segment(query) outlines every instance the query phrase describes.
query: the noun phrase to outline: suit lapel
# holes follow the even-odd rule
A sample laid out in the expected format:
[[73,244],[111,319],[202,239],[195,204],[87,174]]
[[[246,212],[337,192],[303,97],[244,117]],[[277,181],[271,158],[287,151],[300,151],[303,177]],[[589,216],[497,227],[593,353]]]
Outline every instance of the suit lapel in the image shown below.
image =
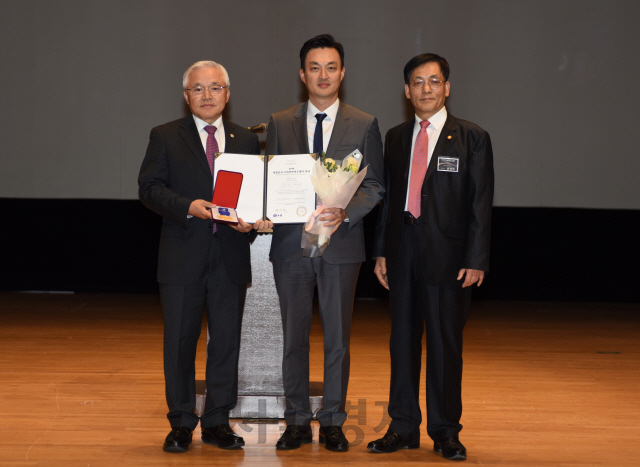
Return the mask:
[[333,158],[349,126],[349,118],[347,107],[340,101],[336,116],[336,120],[334,124],[329,143],[327,147],[326,157]]
[[299,107],[294,116],[294,120],[292,123],[293,127],[293,131],[301,154],[306,154],[310,152],[308,141],[307,125],[307,121],[306,117],[307,113],[307,107],[308,103],[306,102]]
[[456,119],[450,114],[448,114],[444,125],[433,152],[425,177],[425,182],[437,169],[437,160],[438,156],[444,155],[450,146],[455,140],[457,136],[457,128]]
[[406,122],[402,130],[402,156],[400,161],[395,162],[399,164],[399,168],[402,168],[402,172],[404,177],[404,185],[408,187],[409,171],[411,156],[411,150],[413,134],[413,131],[415,123],[415,119]]
[[212,177],[210,168],[207,161],[205,152],[192,115],[185,117],[181,123],[181,127],[179,131],[181,136],[189,148],[192,154],[201,168]]
[[223,118],[223,122],[225,134],[225,153],[237,153],[238,144],[236,141],[237,139],[234,133],[234,128],[230,122]]

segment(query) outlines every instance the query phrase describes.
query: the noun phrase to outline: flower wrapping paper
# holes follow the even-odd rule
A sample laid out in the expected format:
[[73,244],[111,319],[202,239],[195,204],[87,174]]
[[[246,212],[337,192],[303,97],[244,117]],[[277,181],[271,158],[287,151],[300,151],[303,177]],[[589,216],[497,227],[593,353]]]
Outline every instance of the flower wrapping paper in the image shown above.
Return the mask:
[[307,257],[316,257],[322,255],[329,243],[330,237],[335,226],[326,227],[326,221],[320,221],[320,214],[325,207],[337,207],[345,209],[365,177],[367,172],[367,167],[358,173],[360,164],[363,158],[361,152],[357,150],[346,158],[343,163],[344,168],[337,164],[332,159],[318,158],[312,167],[311,179],[316,193],[320,199],[320,204],[314,212],[309,216],[302,233],[301,246],[303,250],[303,255]]

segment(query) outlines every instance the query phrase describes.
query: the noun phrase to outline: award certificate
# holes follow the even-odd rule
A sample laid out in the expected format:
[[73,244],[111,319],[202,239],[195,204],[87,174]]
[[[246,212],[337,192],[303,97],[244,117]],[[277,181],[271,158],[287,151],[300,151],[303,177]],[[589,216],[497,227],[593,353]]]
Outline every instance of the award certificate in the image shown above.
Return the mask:
[[295,223],[305,223],[310,214],[315,210],[316,197],[310,175],[312,166],[316,159],[316,154],[273,155],[267,156],[243,154],[217,153],[215,157],[214,186],[217,180],[218,172],[222,170],[243,173],[243,181],[236,210],[238,217],[248,224],[265,217],[271,220],[274,224]]
[[315,154],[298,154],[294,155],[283,155],[269,156],[267,167],[267,190],[266,215],[274,224],[283,223],[305,223],[310,214],[315,210],[315,191],[310,177],[312,165],[315,161]]

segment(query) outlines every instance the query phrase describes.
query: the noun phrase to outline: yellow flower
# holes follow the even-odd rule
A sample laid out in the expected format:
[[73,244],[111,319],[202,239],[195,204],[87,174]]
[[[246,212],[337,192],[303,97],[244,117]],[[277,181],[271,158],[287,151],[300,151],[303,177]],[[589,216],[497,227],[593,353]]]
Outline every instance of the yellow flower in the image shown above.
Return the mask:
[[324,158],[324,165],[329,172],[332,173],[336,171],[339,167],[335,162],[334,160],[330,158],[326,158],[325,160]]
[[346,171],[350,171],[356,173],[358,170],[358,163],[356,159],[352,157],[350,157],[345,161],[344,166],[345,166],[344,170]]

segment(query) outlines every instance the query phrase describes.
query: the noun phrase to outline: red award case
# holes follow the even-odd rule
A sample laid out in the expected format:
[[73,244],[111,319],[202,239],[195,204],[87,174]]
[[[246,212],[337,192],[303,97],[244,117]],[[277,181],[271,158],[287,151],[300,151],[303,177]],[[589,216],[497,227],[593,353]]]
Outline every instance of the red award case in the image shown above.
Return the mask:
[[212,199],[212,204],[217,205],[211,209],[212,219],[215,222],[229,224],[238,224],[238,218],[235,208],[236,209],[239,197],[243,179],[243,173],[222,170],[218,171]]

